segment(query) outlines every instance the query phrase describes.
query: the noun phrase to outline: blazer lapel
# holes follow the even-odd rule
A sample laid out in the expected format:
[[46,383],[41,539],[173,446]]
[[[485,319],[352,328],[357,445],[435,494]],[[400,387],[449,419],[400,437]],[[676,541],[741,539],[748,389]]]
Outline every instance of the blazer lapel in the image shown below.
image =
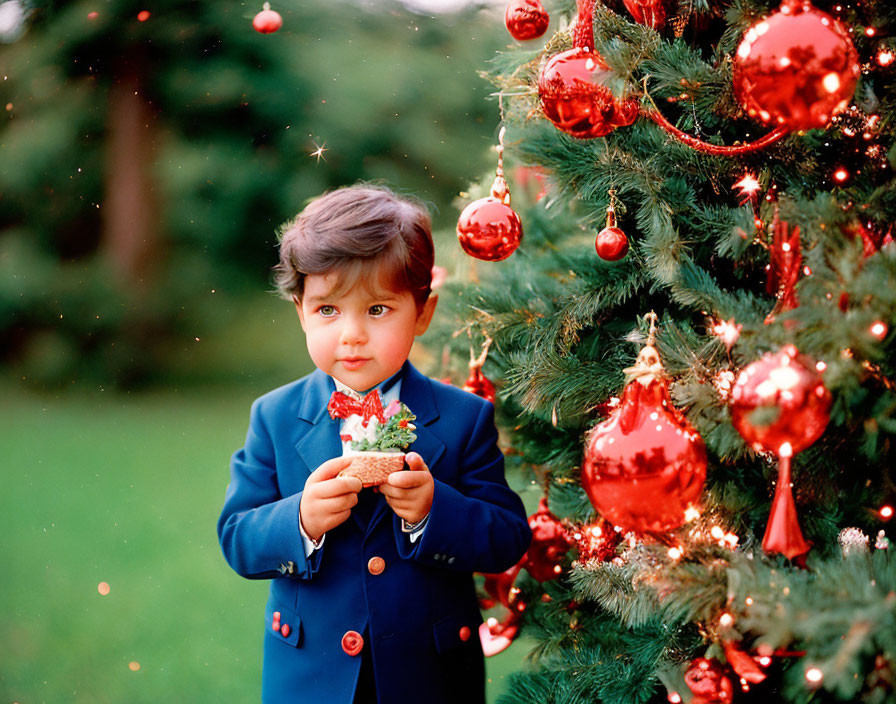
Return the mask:
[[[438,461],[447,448],[429,427],[439,419],[439,410],[431,386],[434,382],[417,371],[410,362],[406,362],[401,383],[400,398],[417,417],[415,422],[417,439],[407,450],[420,454],[433,474]],[[378,504],[367,528],[368,534],[387,513],[388,504],[384,500]]]
[[326,410],[330,396],[335,389],[332,379],[322,371],[316,370],[310,378],[300,403],[298,416],[307,429],[295,444],[300,460],[305,464],[309,474],[316,470],[323,462],[342,455],[342,446],[338,431],[338,422],[330,418]]

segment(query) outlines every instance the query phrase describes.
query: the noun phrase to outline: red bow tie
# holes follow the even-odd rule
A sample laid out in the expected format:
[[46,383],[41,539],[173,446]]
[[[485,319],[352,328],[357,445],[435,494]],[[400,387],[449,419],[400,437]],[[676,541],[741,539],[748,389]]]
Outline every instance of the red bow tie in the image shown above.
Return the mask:
[[381,424],[386,422],[383,406],[378,388],[359,400],[339,391],[334,391],[329,401],[327,409],[331,418],[345,419],[352,415],[358,415],[362,417],[363,425],[367,425],[370,418],[375,416]]

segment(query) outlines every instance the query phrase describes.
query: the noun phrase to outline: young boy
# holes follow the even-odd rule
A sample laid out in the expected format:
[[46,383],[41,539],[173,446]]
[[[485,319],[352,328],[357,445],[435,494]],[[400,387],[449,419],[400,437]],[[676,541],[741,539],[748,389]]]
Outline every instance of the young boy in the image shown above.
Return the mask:
[[[529,546],[531,535],[521,500],[506,484],[491,404],[474,395],[424,377],[406,360],[414,339],[428,328],[438,298],[430,289],[434,255],[428,214],[419,205],[386,189],[358,185],[333,191],[313,201],[282,234],[277,280],[282,295],[294,301],[316,372],[260,397],[253,405],[246,443],[231,459],[231,478],[217,530],[224,555],[235,571],[249,579],[273,579],[265,616],[263,699],[267,703],[351,704],[484,703],[484,663],[477,631],[480,620],[472,572],[501,572],[517,562]],[[378,491],[363,489],[360,479],[336,475],[350,463],[340,438],[340,421],[327,414],[328,402],[334,391],[363,395],[377,388],[385,403],[399,398],[416,416],[416,438],[407,453],[407,471],[394,472]]]

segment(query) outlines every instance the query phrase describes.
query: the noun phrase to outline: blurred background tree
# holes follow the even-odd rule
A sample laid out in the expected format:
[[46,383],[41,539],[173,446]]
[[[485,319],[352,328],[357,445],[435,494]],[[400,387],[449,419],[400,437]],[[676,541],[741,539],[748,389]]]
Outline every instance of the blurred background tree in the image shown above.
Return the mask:
[[[506,40],[494,12],[483,22],[481,4],[444,16],[414,12],[394,0],[285,3],[277,7],[285,24],[275,35],[253,32],[251,20],[262,4],[161,0],[145,5],[136,0],[47,2],[28,8],[18,0],[7,0],[2,7],[30,12],[23,33],[8,25],[6,45],[0,45],[0,105],[6,106],[0,133],[0,361],[12,376],[40,386],[98,385],[134,388],[160,382],[185,384],[219,379],[250,366],[214,342],[226,327],[250,328],[258,316],[269,317],[268,272],[276,260],[276,229],[320,191],[362,179],[380,179],[432,202],[437,228],[452,225],[456,214],[449,203],[469,178],[486,170],[498,112],[477,72]],[[254,355],[270,341],[257,339]]]

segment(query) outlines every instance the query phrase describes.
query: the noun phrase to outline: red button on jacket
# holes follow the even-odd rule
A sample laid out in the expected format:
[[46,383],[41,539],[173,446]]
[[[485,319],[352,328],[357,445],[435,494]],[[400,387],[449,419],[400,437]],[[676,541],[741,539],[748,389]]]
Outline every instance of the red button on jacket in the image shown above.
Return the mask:
[[351,656],[356,656],[362,651],[364,644],[363,637],[358,632],[350,630],[346,632],[342,638],[341,644],[345,653]]

